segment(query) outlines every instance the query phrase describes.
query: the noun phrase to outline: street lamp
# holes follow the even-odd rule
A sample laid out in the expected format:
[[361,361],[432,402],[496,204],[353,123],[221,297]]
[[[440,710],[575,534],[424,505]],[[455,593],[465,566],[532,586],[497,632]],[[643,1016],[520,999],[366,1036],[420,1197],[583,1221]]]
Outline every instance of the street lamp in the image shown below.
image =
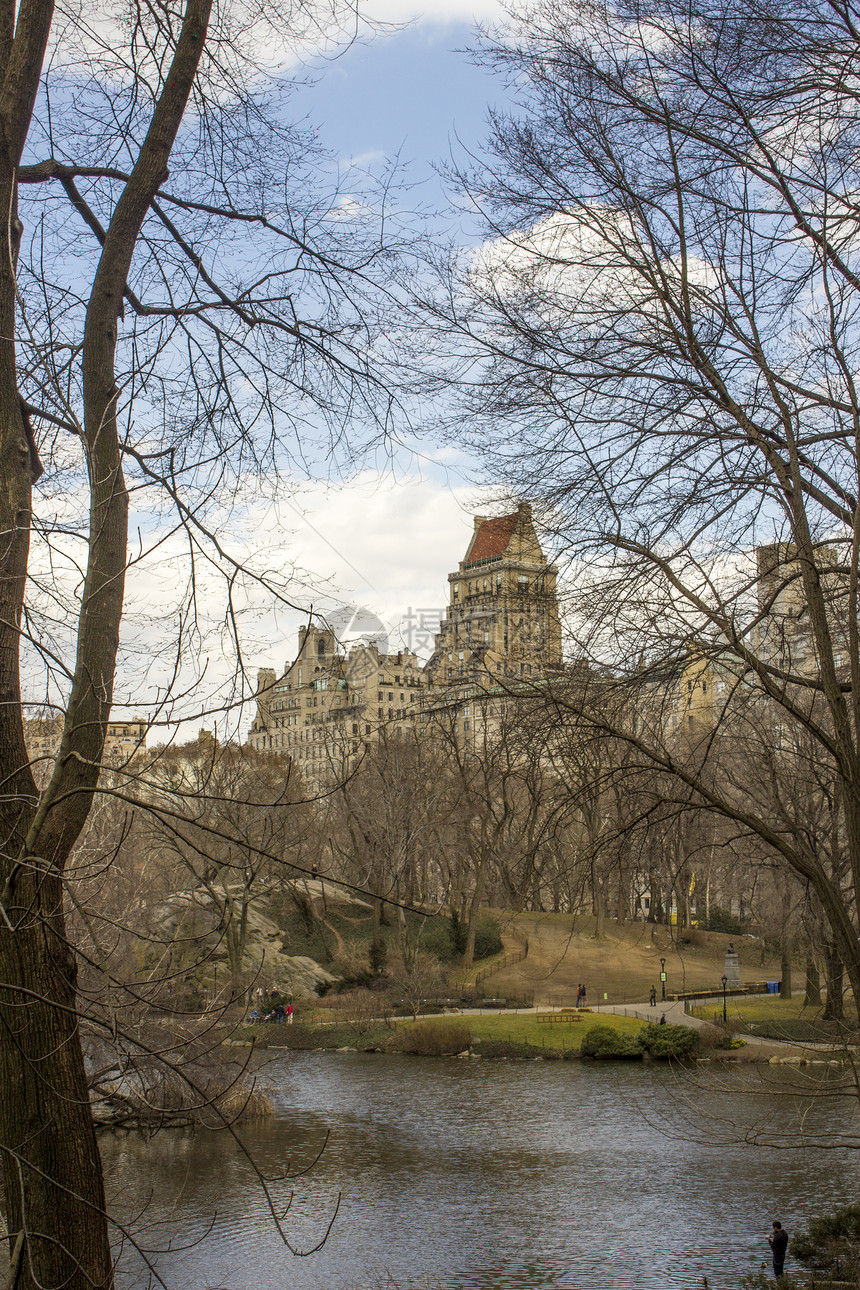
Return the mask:
[[723,975],[721,979],[723,996],[723,1023],[725,1024],[727,1021],[726,994],[727,982],[727,976]]
[[666,960],[665,957],[661,957],[660,961],[661,965],[660,979],[661,983],[661,999],[664,1003],[666,999],[666,981],[667,977],[665,969]]

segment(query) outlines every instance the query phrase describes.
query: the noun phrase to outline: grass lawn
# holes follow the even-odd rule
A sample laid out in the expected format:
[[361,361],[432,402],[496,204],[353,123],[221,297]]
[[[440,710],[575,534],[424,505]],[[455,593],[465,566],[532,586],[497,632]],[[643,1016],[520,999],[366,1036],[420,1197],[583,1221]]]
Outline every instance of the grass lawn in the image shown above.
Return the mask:
[[[584,1012],[580,1022],[548,1024],[538,1022],[533,1014],[473,1015],[427,1018],[436,1027],[466,1027],[478,1046],[487,1044],[490,1053],[510,1045],[513,1056],[515,1048],[534,1052],[578,1052],[583,1034],[593,1025],[604,1025],[627,1034],[636,1034],[644,1023],[638,1019]],[[401,1019],[396,1022],[396,1030],[373,1022],[351,1023],[348,1019],[336,1020],[336,1014],[327,1011],[327,1025],[316,1025],[304,1023],[293,1025],[261,1024],[241,1028],[236,1037],[247,1042],[253,1039],[260,1046],[306,1049],[312,1048],[373,1047],[386,1048],[396,1043],[396,1036],[423,1022]]]
[[[795,1020],[801,1018],[814,1019],[817,1015],[817,1010],[803,1006],[803,995],[796,995],[789,999],[782,999],[778,994],[748,998],[727,998],[727,1015],[729,1020],[738,1019],[751,1022],[770,1020]],[[712,1003],[692,1009],[695,1016],[712,1021],[716,1012],[722,1015],[722,1004]]]
[[[473,1037],[483,1042],[507,1043],[541,1049],[564,1050],[578,1050],[584,1033],[593,1025],[605,1025],[628,1034],[636,1034],[644,1023],[637,1019],[607,1014],[591,1014],[581,1013],[581,1021],[574,1023],[539,1024],[534,1014],[480,1015],[457,1016],[450,1018],[452,1024],[467,1024]],[[399,1022],[398,1026],[414,1023]]]
[[[843,1039],[857,1040],[857,1027],[848,1005],[844,1024],[820,1020],[821,1007],[805,1006],[802,993],[787,999],[771,996],[731,999],[727,1000],[727,1019],[739,1033],[748,1033],[775,1039],[815,1042],[839,1041]],[[695,1016],[712,1021],[718,1011],[721,1016],[721,1008],[712,1003],[694,1010]]]

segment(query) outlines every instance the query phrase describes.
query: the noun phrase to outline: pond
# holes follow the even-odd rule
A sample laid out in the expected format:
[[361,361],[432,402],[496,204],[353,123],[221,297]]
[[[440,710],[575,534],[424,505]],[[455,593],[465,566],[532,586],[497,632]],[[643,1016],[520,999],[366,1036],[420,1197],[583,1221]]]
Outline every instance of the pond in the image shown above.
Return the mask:
[[[506,1062],[430,1059],[351,1053],[309,1053],[280,1055],[261,1072],[278,1114],[242,1132],[253,1166],[228,1133],[166,1131],[152,1139],[125,1133],[102,1138],[112,1213],[146,1250],[157,1275],[174,1290],[379,1290],[387,1288],[630,1290],[701,1286],[705,1274],[714,1290],[736,1290],[739,1276],[758,1268],[768,1252],[765,1238],[774,1217],[792,1231],[815,1215],[856,1199],[857,1156],[850,1150],[789,1150],[743,1146],[738,1137],[749,1124],[769,1121],[790,1131],[805,1104],[800,1075],[779,1074],[798,1082],[797,1099],[777,1091],[774,1068],[700,1066],[682,1078],[662,1065],[566,1062]],[[811,1126],[860,1129],[855,1105],[821,1098],[811,1110]],[[122,1289],[149,1284],[152,1273],[117,1233]],[[276,1218],[294,1248],[306,1252],[323,1237],[332,1214],[335,1220],[323,1249],[297,1258],[278,1236]],[[270,1178],[309,1169],[309,1173],[262,1188],[256,1171]]]

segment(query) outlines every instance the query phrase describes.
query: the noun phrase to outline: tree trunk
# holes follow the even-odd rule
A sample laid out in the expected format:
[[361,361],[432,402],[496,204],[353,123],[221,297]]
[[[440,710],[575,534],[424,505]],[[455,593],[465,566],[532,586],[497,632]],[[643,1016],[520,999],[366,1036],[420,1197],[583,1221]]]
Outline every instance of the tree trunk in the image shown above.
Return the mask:
[[806,963],[805,1006],[819,1007],[821,1000],[820,995],[821,987],[818,966],[811,954],[809,954]]
[[836,947],[832,942],[828,942],[826,948],[826,960],[825,964],[826,980],[826,995],[823,1019],[841,1021],[844,1017],[843,994],[844,983],[843,979],[844,973],[843,964],[838,954]]
[[784,999],[790,999],[792,996],[792,971],[791,942],[789,938],[785,937],[782,942],[781,971],[780,997]]
[[484,885],[485,864],[481,861],[476,874],[475,885],[469,908],[469,916],[467,938],[462,962],[464,967],[468,968],[473,964],[478,920]]

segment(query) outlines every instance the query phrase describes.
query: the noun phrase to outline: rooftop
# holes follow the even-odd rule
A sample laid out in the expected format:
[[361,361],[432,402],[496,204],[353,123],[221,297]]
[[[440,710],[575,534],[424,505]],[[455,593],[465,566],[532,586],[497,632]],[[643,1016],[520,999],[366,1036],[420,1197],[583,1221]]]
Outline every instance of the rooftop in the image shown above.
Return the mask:
[[465,567],[487,560],[500,557],[507,549],[517,525],[519,512],[483,521],[476,531],[465,562]]

